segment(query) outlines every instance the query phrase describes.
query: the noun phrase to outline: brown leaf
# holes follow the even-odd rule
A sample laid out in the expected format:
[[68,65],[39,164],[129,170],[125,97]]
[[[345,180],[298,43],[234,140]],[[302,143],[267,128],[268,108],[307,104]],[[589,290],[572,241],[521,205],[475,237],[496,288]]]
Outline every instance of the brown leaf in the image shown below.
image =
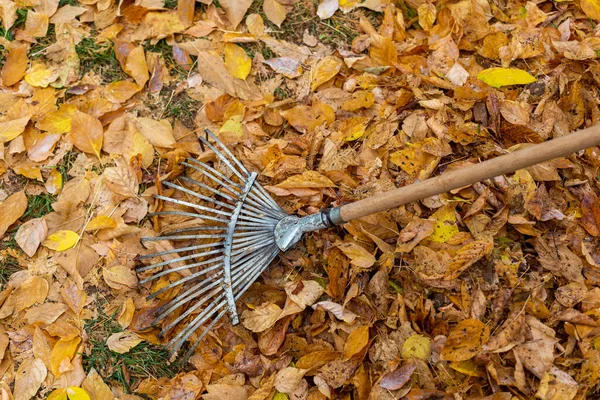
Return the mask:
[[173,129],[170,122],[167,120],[162,120],[158,121],[148,118],[140,117],[135,119],[135,124],[143,136],[155,147],[173,148],[176,142],[176,141],[173,135]]
[[275,0],[265,0],[263,4],[263,11],[267,18],[274,24],[280,27],[287,15],[285,7],[281,4]]
[[140,336],[133,332],[127,331],[122,332],[114,333],[107,339],[106,343],[109,349],[120,354],[124,354],[128,352],[144,340]]
[[230,29],[235,30],[239,24],[243,19],[246,12],[250,7],[253,1],[254,0],[224,0],[219,2],[220,6],[226,11],[226,14],[230,24]]
[[102,147],[104,131],[100,121],[92,116],[79,111],[75,111],[72,117],[72,128],[68,135],[72,143],[80,150],[86,153],[94,154],[100,159],[100,152]]
[[341,243],[336,246],[350,259],[351,264],[363,269],[367,269],[373,266],[376,262],[376,258],[368,251],[363,247],[355,243]]
[[450,333],[440,355],[441,359],[449,361],[464,361],[472,358],[480,352],[483,345],[487,343],[490,333],[489,328],[481,321],[473,319],[466,319],[459,322],[455,328]]
[[229,384],[211,384],[206,386],[208,393],[203,394],[202,398],[206,400],[220,400],[224,399],[239,400],[247,400],[248,398],[247,389],[242,386],[233,385]]
[[16,400],[28,400],[35,395],[46,378],[47,374],[47,369],[43,362],[38,358],[28,358],[20,365],[15,375],[14,398]]
[[282,393],[293,393],[300,383],[305,374],[306,374],[307,370],[296,368],[291,367],[287,367],[277,372],[274,385],[277,390]]
[[351,332],[346,341],[344,345],[344,361],[348,360],[361,351],[367,344],[369,340],[369,326],[364,325],[357,328]]
[[20,226],[15,236],[15,240],[24,252],[30,257],[34,255],[42,241],[46,238],[48,231],[47,224],[43,218],[33,218]]
[[117,265],[107,268],[103,268],[102,273],[103,277],[108,286],[114,289],[118,290],[122,290],[135,289],[138,282],[137,277],[133,271],[129,268],[125,266],[121,265]]
[[403,387],[410,379],[412,375],[416,368],[416,363],[409,363],[391,372],[389,372],[383,375],[379,382],[379,386],[389,390],[397,390]]
[[305,281],[291,282],[285,285],[285,290],[289,298],[293,301],[300,307],[303,309],[307,306],[310,306],[318,300],[324,292],[323,287],[317,282],[312,280],[310,281]]
[[4,235],[10,226],[20,218],[26,210],[28,202],[24,191],[20,191],[8,197],[5,201],[0,204],[0,237]]
[[0,75],[2,78],[4,86],[12,86],[19,82],[24,76],[27,69],[28,62],[27,51],[28,47],[24,44],[16,45],[16,44],[9,47],[6,59],[2,68]]
[[144,50],[143,46],[139,46],[130,51],[126,61],[125,70],[136,82],[139,87],[143,88],[149,79],[149,73]]
[[246,309],[242,314],[242,325],[253,332],[262,332],[273,326],[280,316],[282,312],[281,308],[275,304],[271,303],[251,311]]
[[108,385],[104,381],[94,368],[92,368],[81,385],[81,388],[90,396],[90,400],[113,400],[114,396],[111,391]]
[[130,166],[126,165],[119,166],[106,168],[102,175],[103,181],[112,192],[126,198],[135,197],[137,196],[139,183],[137,176]]

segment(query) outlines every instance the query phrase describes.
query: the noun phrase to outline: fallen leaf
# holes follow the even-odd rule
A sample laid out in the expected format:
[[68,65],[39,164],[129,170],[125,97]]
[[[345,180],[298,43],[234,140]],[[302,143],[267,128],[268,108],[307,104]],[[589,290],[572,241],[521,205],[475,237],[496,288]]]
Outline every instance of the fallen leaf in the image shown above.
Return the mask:
[[117,222],[112,218],[108,216],[101,215],[94,218],[89,222],[85,229],[87,231],[93,231],[101,229],[108,229],[117,227]]
[[88,394],[84,389],[74,386],[70,386],[66,388],[60,388],[53,391],[47,398],[47,400],[92,400]]
[[158,121],[148,118],[140,117],[135,119],[135,123],[140,132],[152,145],[157,147],[172,148],[176,141],[173,135],[173,129],[170,122],[167,120],[162,120]]
[[20,226],[15,236],[15,240],[21,248],[29,257],[33,257],[42,241],[46,238],[48,231],[46,221],[42,218],[33,218]]
[[14,223],[23,215],[27,208],[28,201],[24,191],[16,192],[10,196],[0,204],[0,236],[4,235],[10,226]]
[[455,328],[450,333],[443,348],[440,356],[442,360],[451,361],[464,361],[472,358],[480,352],[484,344],[488,341],[490,334],[489,328],[481,321],[474,319],[466,319],[459,322]]
[[21,363],[15,375],[14,391],[13,392],[15,400],[29,400],[35,395],[46,378],[47,374],[47,369],[42,360],[38,358],[29,358]]
[[131,50],[127,58],[126,64],[124,69],[136,82],[139,87],[143,88],[150,77],[149,75],[148,66],[146,62],[146,58],[143,46],[139,46]]
[[[9,47],[5,61],[0,74],[4,86],[12,86],[19,82],[24,76],[26,72],[28,63],[27,50],[27,45],[23,44],[17,45],[15,42],[15,45]],[[5,24],[8,21],[4,20]]]
[[318,17],[323,20],[327,19],[332,17],[339,7],[339,3],[338,0],[322,0],[318,7],[317,12]]
[[246,78],[250,72],[252,64],[252,60],[241,47],[235,44],[231,43],[226,43],[225,48],[225,64],[227,69],[235,78],[242,79],[246,79]]
[[597,0],[581,0],[580,5],[581,8],[584,13],[591,19],[596,20],[600,20],[600,2]]
[[278,371],[275,377],[275,381],[274,385],[277,390],[282,393],[290,393],[294,392],[300,383],[307,371],[302,369],[290,367],[286,367]]
[[31,117],[24,117],[17,119],[8,121],[0,122],[0,143],[5,143],[10,141],[14,139],[23,133]]
[[357,328],[351,332],[346,341],[344,345],[344,350],[343,354],[344,358],[344,362],[350,359],[355,355],[361,352],[366,345],[368,344],[369,340],[369,326],[364,325]]
[[239,24],[243,19],[246,12],[250,7],[253,1],[254,0],[224,0],[219,2],[220,6],[225,10],[232,30],[235,30]]
[[114,289],[121,290],[136,289],[138,281],[137,277],[133,271],[129,268],[125,266],[121,265],[118,265],[107,268],[104,268],[102,271],[103,278],[107,285]]
[[80,150],[84,152],[93,154],[100,159],[100,152],[102,147],[104,131],[100,121],[92,116],[79,111],[75,111],[72,116],[71,129],[69,133],[69,138],[74,145]]
[[314,304],[312,307],[314,309],[321,308],[332,313],[337,318],[349,324],[353,323],[357,316],[357,315],[349,311],[344,309],[341,305],[330,301],[322,301]]
[[300,61],[294,58],[290,57],[280,57],[276,58],[272,58],[263,62],[268,65],[277,73],[281,74],[286,77],[292,79],[296,78],[302,75],[303,69]]
[[281,27],[281,25],[285,19],[287,15],[286,9],[282,4],[275,0],[264,0],[263,5],[263,11],[267,18],[274,24],[279,27]]
[[55,377],[58,377],[65,372],[72,370],[73,368],[71,361],[75,355],[81,341],[81,337],[76,337],[72,339],[61,339],[57,341],[52,350],[50,364],[50,370]]
[[373,266],[376,262],[376,258],[369,252],[363,247],[354,243],[341,243],[336,246],[350,259],[351,264],[355,265],[360,268],[367,269]]
[[92,368],[81,385],[81,388],[87,392],[91,400],[113,400],[114,396],[111,391],[108,385],[104,381],[94,368]]
[[253,310],[245,310],[242,314],[242,325],[253,332],[262,332],[272,327],[279,318],[282,312],[281,308],[275,304],[271,303]]
[[313,72],[312,70],[311,73],[312,77],[311,82],[311,89],[312,91],[316,90],[319,86],[326,82],[330,80],[339,73],[344,62],[338,58],[333,56],[329,56],[319,61],[316,65]]
[[289,298],[301,308],[303,309],[315,303],[321,296],[324,292],[323,287],[317,282],[313,280],[305,281],[291,282],[285,285],[285,290]]
[[527,72],[523,70],[512,68],[499,68],[495,67],[482,70],[477,76],[478,79],[493,87],[498,88],[503,86],[529,84],[537,80]]
[[416,369],[416,363],[409,363],[397,369],[392,372],[385,373],[382,377],[379,382],[379,386],[385,389],[390,390],[397,390],[403,387],[410,379],[412,375]]
[[133,332],[127,331],[123,331],[125,332],[120,332],[110,335],[106,342],[107,345],[110,350],[120,354],[124,354],[128,352],[133,348],[143,341],[143,340],[140,336]]
[[59,251],[64,251],[69,249],[76,245],[79,240],[79,236],[76,232],[69,230],[60,230],[48,236],[42,243],[42,245],[52,250]]
[[426,360],[430,357],[431,353],[431,340],[423,335],[413,334],[405,340],[402,346],[401,353],[401,357],[405,359],[417,358],[422,360]]

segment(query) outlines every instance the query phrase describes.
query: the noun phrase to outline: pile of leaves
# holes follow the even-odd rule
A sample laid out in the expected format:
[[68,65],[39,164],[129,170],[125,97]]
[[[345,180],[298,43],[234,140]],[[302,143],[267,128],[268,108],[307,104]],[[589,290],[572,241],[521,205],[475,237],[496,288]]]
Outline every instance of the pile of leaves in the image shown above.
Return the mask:
[[158,328],[147,329],[161,298],[147,300],[152,284],[138,285],[139,255],[153,252],[138,241],[166,224],[186,223],[186,218],[147,217],[160,206],[152,196],[163,191],[161,182],[189,172],[178,164],[183,158],[215,159],[196,139],[205,127],[214,130],[289,214],[306,215],[328,206],[337,206],[473,164],[600,122],[600,2],[592,1],[457,0],[429,2],[422,0],[121,0],[0,0],[0,398],[5,399],[189,399],[274,400],[293,399],[583,399],[600,397],[600,262],[599,147],[590,149],[307,236],[296,248],[280,256],[238,303],[242,324],[219,323],[198,347],[188,364],[169,363]]

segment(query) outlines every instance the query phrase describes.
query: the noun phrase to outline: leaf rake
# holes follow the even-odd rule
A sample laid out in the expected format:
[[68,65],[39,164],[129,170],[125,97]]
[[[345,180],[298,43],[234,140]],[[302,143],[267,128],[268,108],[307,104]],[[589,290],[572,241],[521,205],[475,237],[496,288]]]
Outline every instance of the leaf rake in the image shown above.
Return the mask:
[[203,182],[183,175],[180,179],[189,187],[166,181],[162,185],[187,195],[191,202],[156,194],[157,199],[191,211],[158,211],[151,215],[173,215],[198,221],[196,226],[167,230],[159,236],[142,238],[142,243],[171,241],[185,245],[140,256],[141,260],[161,260],[137,269],[140,274],[151,271],[151,275],[141,280],[141,284],[177,276],[150,295],[149,300],[168,293],[171,289],[180,290],[175,296],[167,300],[158,308],[154,326],[164,321],[160,335],[164,336],[173,331],[173,336],[167,345],[171,357],[175,356],[187,340],[197,331],[201,329],[184,357],[188,359],[208,332],[228,313],[233,326],[239,323],[236,302],[250,287],[281,251],[287,251],[299,241],[304,233],[335,226],[362,217],[508,173],[600,144],[600,129],[599,125],[470,166],[368,198],[301,218],[287,214],[269,195],[257,181],[257,173],[248,171],[212,132],[205,130],[206,137],[199,136],[201,143],[213,152],[217,158],[212,165],[190,158],[180,164],[201,175]]

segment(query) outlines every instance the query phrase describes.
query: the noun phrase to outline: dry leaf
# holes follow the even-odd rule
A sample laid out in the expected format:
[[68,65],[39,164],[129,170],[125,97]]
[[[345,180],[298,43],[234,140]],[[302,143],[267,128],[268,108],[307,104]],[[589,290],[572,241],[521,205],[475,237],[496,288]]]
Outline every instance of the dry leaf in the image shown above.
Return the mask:
[[[4,86],[12,86],[19,82],[24,76],[27,69],[28,62],[27,51],[27,47],[25,44],[15,45],[8,48],[8,53],[0,74],[1,75]],[[4,20],[5,24],[8,21]]]
[[276,0],[264,0],[263,5],[263,11],[267,18],[274,24],[280,27],[287,15],[285,7],[280,3]]
[[20,226],[15,236],[15,239],[17,243],[21,248],[29,257],[33,257],[42,241],[46,238],[48,231],[46,221],[42,218],[33,218]]
[[168,120],[164,120],[156,121],[152,119],[139,117],[135,119],[135,123],[140,132],[152,145],[157,147],[172,148],[176,142],[173,133],[172,126]]
[[134,332],[125,331],[112,334],[107,340],[106,343],[109,349],[120,354],[124,354],[128,352],[144,340]]
[[300,383],[305,374],[306,374],[307,370],[300,369],[291,367],[287,367],[278,371],[275,377],[275,381],[274,385],[277,390],[282,393],[290,393],[294,392]]
[[42,245],[50,249],[57,251],[64,251],[69,249],[77,244],[80,238],[76,232],[69,230],[61,230],[52,234],[45,239],[42,243]]
[[246,78],[250,72],[252,64],[252,60],[241,47],[235,44],[231,43],[226,43],[225,48],[225,65],[227,69],[232,76],[239,79],[246,79]]
[[311,81],[311,90],[316,90],[319,86],[328,81],[339,73],[343,64],[343,61],[336,57],[330,56],[319,61],[316,65],[313,71],[311,71],[312,80]]
[[28,400],[35,395],[46,378],[47,374],[47,369],[43,362],[38,358],[29,358],[22,362],[15,375],[14,392],[14,400]]
[[346,341],[344,345],[344,361],[351,359],[355,355],[361,352],[366,345],[368,344],[369,340],[369,326],[364,325],[357,328],[351,332]]
[[250,7],[253,0],[224,0],[219,2],[220,6],[225,10],[232,30],[235,30],[239,24],[243,19],[246,12]]
[[301,308],[303,309],[314,304],[321,296],[324,292],[323,287],[318,282],[310,280],[312,281],[300,281],[286,284],[285,290],[289,298]]
[[100,158],[100,152],[102,147],[104,131],[101,123],[98,119],[79,111],[75,111],[72,116],[71,129],[69,134],[69,138],[74,145],[80,150],[84,152],[96,155],[96,157]]
[[280,316],[282,312],[281,308],[275,304],[271,303],[251,311],[246,309],[242,314],[242,322],[245,327],[253,332],[262,332],[273,326]]
[[441,359],[449,361],[464,361],[472,358],[480,352],[483,345],[487,343],[490,333],[489,329],[485,324],[478,320],[474,319],[466,319],[459,322],[457,326],[451,331],[441,352]]
[[5,201],[0,204],[0,236],[3,236],[11,225],[17,221],[23,214],[27,207],[28,202],[24,191],[20,191],[8,197]]

